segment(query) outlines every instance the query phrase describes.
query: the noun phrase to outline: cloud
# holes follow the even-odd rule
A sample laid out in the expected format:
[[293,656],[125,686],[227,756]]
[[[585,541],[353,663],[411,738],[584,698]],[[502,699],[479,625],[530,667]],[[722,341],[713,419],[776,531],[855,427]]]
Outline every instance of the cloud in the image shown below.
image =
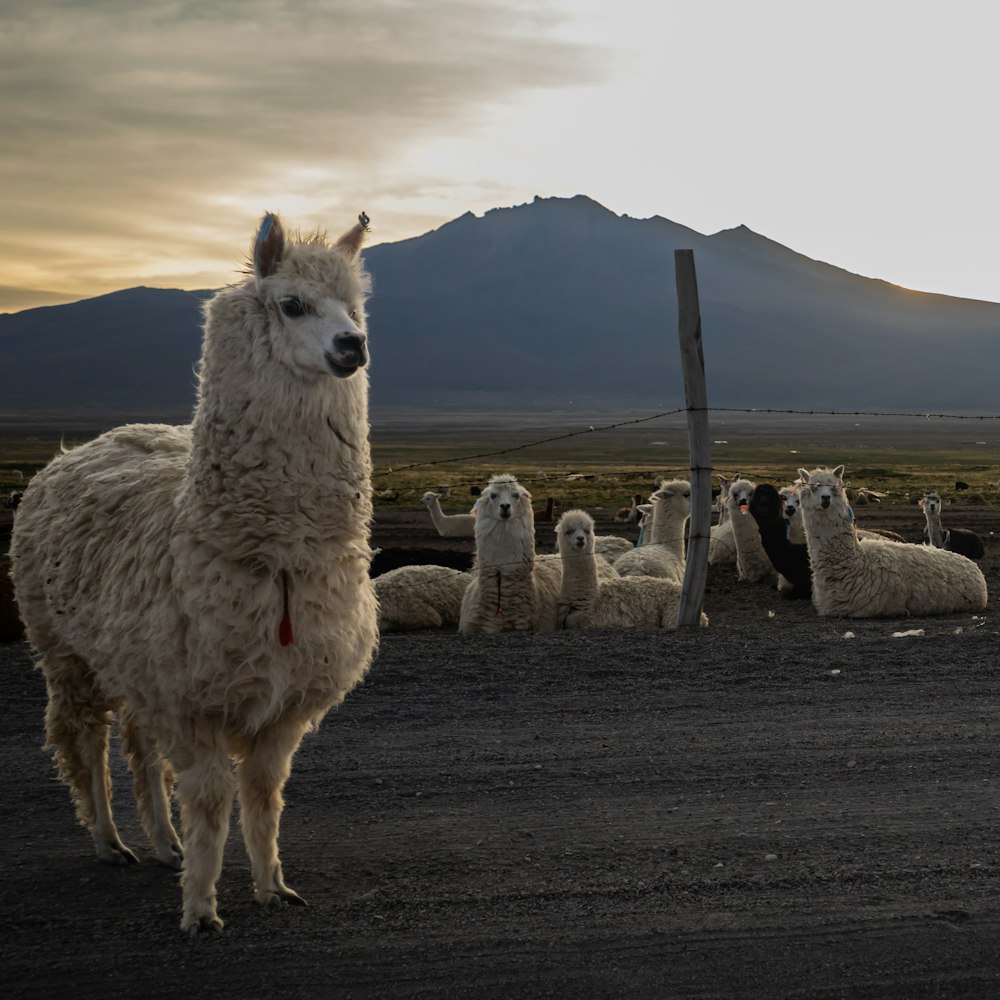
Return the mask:
[[541,89],[569,86],[602,77],[602,57],[591,47],[558,38],[559,13],[544,2],[479,3],[456,0],[340,0],[279,4],[257,0],[134,3],[129,0],[9,0],[0,11],[0,91],[7,95],[0,184],[8,195],[7,239],[18,247],[20,264],[11,282],[52,286],[45,261],[77,268],[77,285],[144,272],[165,256],[163,240],[192,255],[191,271],[209,271],[216,253],[232,260],[235,226],[243,239],[248,217],[267,209],[305,210],[301,225],[339,222],[311,217],[320,211],[341,210],[346,219],[398,184],[393,171],[406,172],[408,155],[419,142],[477,131],[481,109]]

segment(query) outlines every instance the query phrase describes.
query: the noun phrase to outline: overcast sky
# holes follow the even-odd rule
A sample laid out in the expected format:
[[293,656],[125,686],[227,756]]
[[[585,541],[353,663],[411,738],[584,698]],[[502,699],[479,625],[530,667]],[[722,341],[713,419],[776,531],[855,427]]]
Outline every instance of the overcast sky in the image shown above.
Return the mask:
[[839,0],[684,0],[64,0],[5,0],[0,7],[0,189],[2,197],[0,312],[65,301],[141,284],[185,288],[217,287],[236,278],[261,213],[278,210],[290,226],[343,231],[363,208],[372,217],[374,243],[415,237],[461,214],[528,202],[535,196],[588,194],[614,212],[643,218],[658,214],[706,234],[743,224],[810,257],[916,289],[1000,301],[996,235],[1000,229],[1000,141],[998,131],[1000,4],[992,0]]

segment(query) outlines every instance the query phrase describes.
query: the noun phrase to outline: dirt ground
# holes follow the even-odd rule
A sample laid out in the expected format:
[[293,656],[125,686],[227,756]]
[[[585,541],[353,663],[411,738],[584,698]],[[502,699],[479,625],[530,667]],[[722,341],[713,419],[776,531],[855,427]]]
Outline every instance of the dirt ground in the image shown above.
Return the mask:
[[[3,997],[174,997],[501,998],[867,998],[881,1000],[1000,997],[1000,505],[947,510],[947,522],[976,529],[985,539],[990,605],[985,615],[851,623],[818,619],[808,602],[784,602],[767,588],[737,584],[734,570],[712,570],[705,605],[711,628],[677,633],[638,631],[462,638],[452,631],[386,635],[370,676],[301,748],[287,789],[281,846],[287,879],[310,902],[309,908],[263,911],[252,902],[249,869],[234,821],[219,889],[225,933],[189,941],[178,929],[180,896],[175,875],[149,861],[127,870],[100,866],[46,755],[41,752],[44,686],[23,643],[0,645],[0,688],[5,708],[0,796],[4,811],[0,892]],[[386,561],[397,548],[472,551],[437,538],[423,511],[382,515],[374,533]],[[115,754],[118,817],[125,840],[142,855],[145,848],[121,762]],[[864,526],[893,527],[916,541],[923,523],[915,507],[862,513]]]

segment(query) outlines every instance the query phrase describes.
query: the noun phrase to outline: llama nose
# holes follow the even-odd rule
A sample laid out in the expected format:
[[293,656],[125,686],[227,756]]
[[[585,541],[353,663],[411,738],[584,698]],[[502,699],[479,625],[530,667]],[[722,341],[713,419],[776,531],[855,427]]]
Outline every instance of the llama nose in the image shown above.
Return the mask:
[[352,363],[346,360],[352,358],[357,359],[353,362],[356,367],[361,367],[368,363],[368,357],[366,337],[363,333],[344,332],[337,334],[334,338],[334,347],[339,357],[344,359],[347,364]]
[[501,517],[506,518],[510,516],[511,510],[511,503],[500,503],[499,505]]
[[829,508],[831,503],[831,498],[828,496],[821,496],[821,506],[825,509]]

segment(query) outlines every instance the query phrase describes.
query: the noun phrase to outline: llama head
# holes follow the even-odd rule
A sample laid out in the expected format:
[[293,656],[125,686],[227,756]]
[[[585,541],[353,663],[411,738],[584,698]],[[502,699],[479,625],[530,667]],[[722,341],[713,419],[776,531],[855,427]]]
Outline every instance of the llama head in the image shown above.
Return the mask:
[[918,503],[923,509],[926,514],[939,514],[941,509],[941,496],[936,492],[932,492],[924,495]]
[[744,515],[748,513],[750,502],[756,483],[744,478],[737,478],[729,482],[727,496],[727,504],[730,515],[742,514]]
[[440,495],[432,491],[428,491],[423,494],[420,499],[420,502],[429,508],[435,505],[439,500]]
[[771,483],[762,483],[755,486],[746,509],[759,525],[771,525],[783,522],[783,501],[779,492]]
[[534,518],[530,493],[518,483],[515,477],[508,475],[493,476],[473,507],[477,518],[477,533],[481,524],[486,525],[492,522],[500,524],[513,523],[528,525],[534,530]]
[[301,376],[331,375],[348,379],[368,363],[364,301],[371,285],[359,259],[360,244],[367,229],[367,217],[362,213],[358,223],[332,245],[320,234],[289,240],[278,217],[269,212],[262,220],[254,240],[252,252],[252,270],[257,300],[265,316],[270,355]]
[[799,510],[800,502],[796,486],[786,486],[778,491],[782,504],[782,514],[785,519],[790,521]]
[[667,507],[680,511],[684,515],[689,515],[691,510],[691,486],[689,482],[680,480],[662,481],[656,491],[650,497],[655,510]]
[[593,518],[583,510],[570,510],[563,513],[554,530],[556,535],[558,552],[562,556],[582,554],[587,555],[593,555],[595,548]]
[[841,465],[834,469],[819,468],[810,472],[804,469],[799,470],[800,484],[798,488],[801,508],[804,514],[831,512],[838,515],[846,514],[848,519],[853,520],[846,494],[843,478],[844,466]]

